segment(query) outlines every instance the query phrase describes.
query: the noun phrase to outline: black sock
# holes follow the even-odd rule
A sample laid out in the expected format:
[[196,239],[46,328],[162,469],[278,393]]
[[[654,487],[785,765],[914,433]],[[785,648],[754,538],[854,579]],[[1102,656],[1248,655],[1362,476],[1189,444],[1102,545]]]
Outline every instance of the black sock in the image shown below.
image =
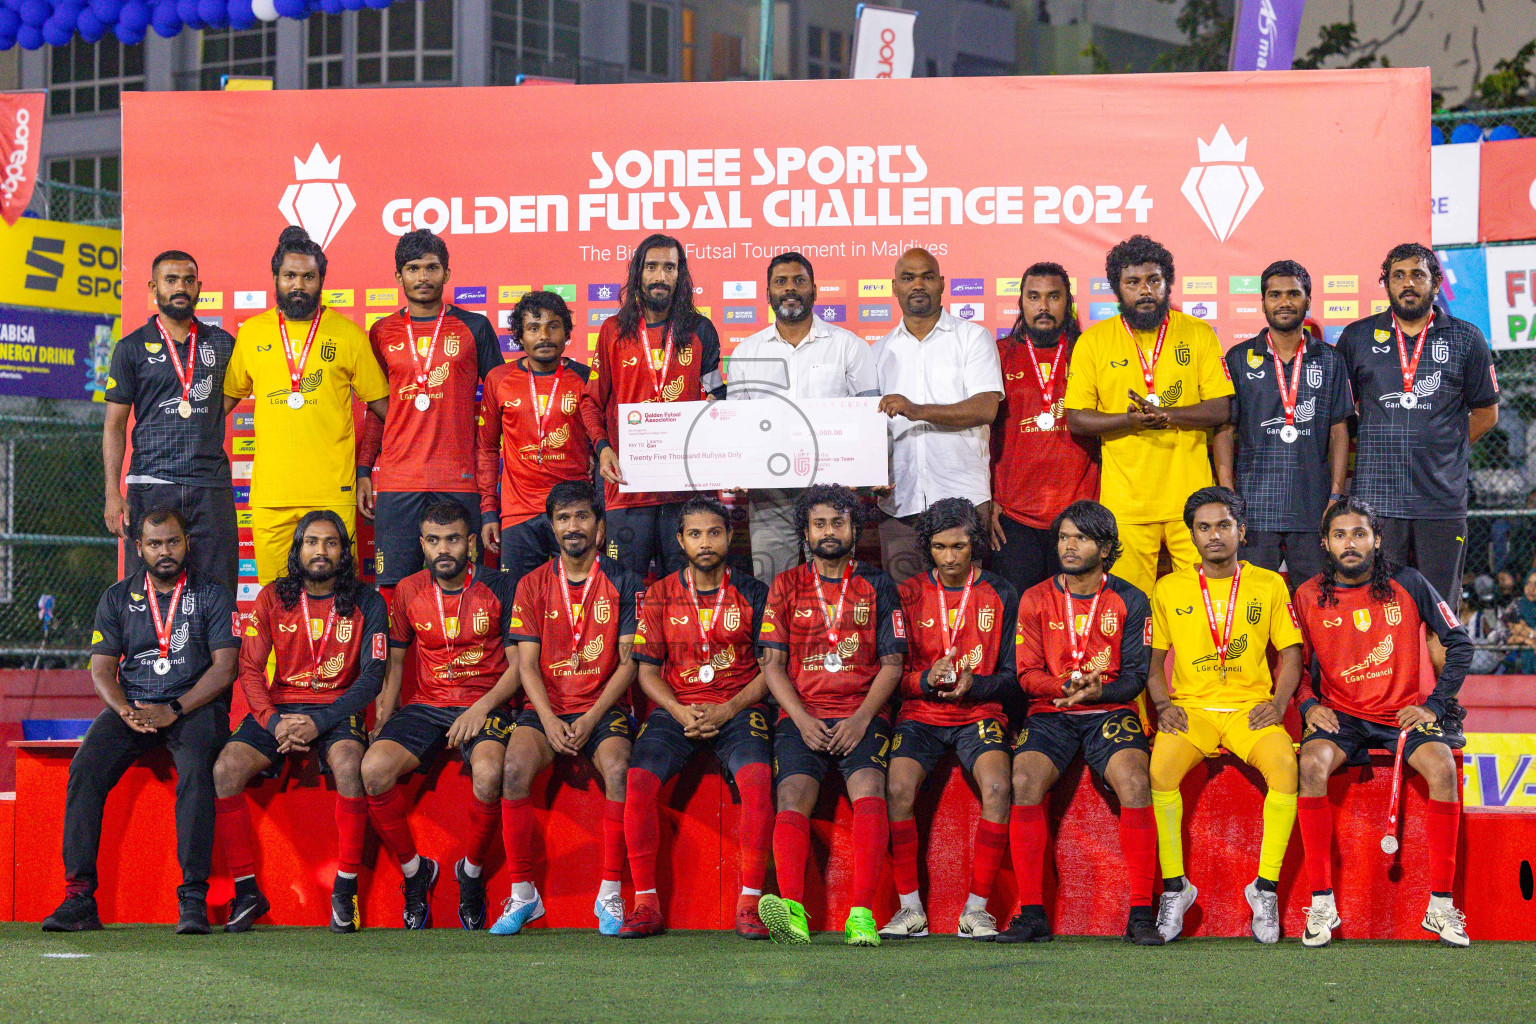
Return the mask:
[[1449,892],[1436,892],[1432,891],[1430,895],[1436,898],[1451,899],[1453,898],[1453,894]]
[[1330,897],[1333,895],[1333,891],[1330,887],[1329,889],[1318,890],[1314,890],[1312,894],[1314,897]]
[[1182,892],[1187,886],[1187,878],[1183,875],[1170,878],[1165,878],[1163,882],[1163,892]]
[[1261,877],[1257,877],[1254,882],[1255,888],[1261,891],[1272,892],[1277,892],[1277,882],[1266,879]]
[[237,897],[254,896],[259,894],[259,888],[254,876],[249,876],[235,881],[235,891]]
[[338,874],[335,879],[333,890],[334,892],[346,895],[355,895],[357,892],[357,880],[356,876],[349,878],[344,877]]

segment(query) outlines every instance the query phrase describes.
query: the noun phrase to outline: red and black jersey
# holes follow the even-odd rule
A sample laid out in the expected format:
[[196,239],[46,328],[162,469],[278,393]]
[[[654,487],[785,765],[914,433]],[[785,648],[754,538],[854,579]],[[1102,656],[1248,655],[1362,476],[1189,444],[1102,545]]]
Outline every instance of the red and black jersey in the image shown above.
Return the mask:
[[[1012,520],[1043,530],[1071,501],[1099,498],[1099,439],[1074,435],[1068,430],[1064,399],[1072,352],[1070,342],[1050,380],[1054,400],[1047,410],[1039,381],[1050,375],[1057,348],[1035,348],[1010,336],[997,341],[1004,381],[1004,399],[991,434],[993,499]],[[1055,420],[1049,429],[1041,429],[1036,417],[1050,411]],[[1032,362],[1040,367],[1038,376]]]
[[[273,583],[260,590],[244,629],[238,679],[254,717],[267,728],[276,704],[310,704],[324,706],[311,716],[322,734],[332,725],[364,710],[381,690],[387,655],[388,621],[384,599],[371,587],[359,589],[350,615],[331,618],[334,596],[308,597],[309,619],[305,621],[303,602],[296,600],[292,607],[285,607]],[[275,676],[268,678],[268,659],[275,660]],[[330,620],[330,636],[324,636]]]
[[[900,690],[902,701],[898,721],[910,720],[942,727],[973,724],[987,719],[1004,719],[1004,697],[1018,690],[1014,645],[1008,640],[1013,636],[1019,598],[1012,584],[991,572],[979,572],[966,602],[966,612],[950,642],[958,649],[953,662],[957,672],[969,667],[973,674],[971,689],[960,701],[935,698],[929,669],[945,652],[945,633],[941,626],[939,587],[934,569],[904,581],[899,588],[902,611],[912,630]],[[945,616],[954,630],[964,589],[944,587]]]
[[[477,396],[481,380],[504,361],[494,329],[486,316],[449,305],[431,359],[425,388],[417,384],[417,365],[425,366],[437,318],[412,319],[402,311],[380,318],[369,332],[370,344],[388,379],[390,391],[387,418],[380,429],[376,417],[366,417],[359,464],[375,466],[373,480],[376,491],[461,493],[476,490],[476,434]],[[423,391],[432,402],[426,410],[418,410],[413,403]],[[382,429],[382,451],[378,446]]]
[[[1322,577],[1312,578],[1299,587],[1293,602],[1306,643],[1307,676],[1301,690],[1303,716],[1314,702],[1359,718],[1395,727],[1398,710],[1421,703],[1438,715],[1444,712],[1446,702],[1457,694],[1471,663],[1473,651],[1469,636],[1450,607],[1416,569],[1403,567],[1391,575],[1391,598],[1383,601],[1371,596],[1369,583],[1352,586],[1334,585],[1330,604],[1319,605]],[[1446,650],[1445,663],[1430,697],[1419,700],[1421,639],[1425,626],[1436,635]]]
[[[1149,663],[1150,633],[1150,607],[1146,595],[1127,581],[1109,574],[1091,622],[1088,617],[1095,596],[1068,595],[1058,574],[1027,590],[1020,599],[1016,638],[1019,684],[1030,697],[1030,714],[1051,712],[1088,713],[1134,708],[1133,702],[1145,687]],[[1070,596],[1074,624],[1083,652],[1082,671],[1102,670],[1103,691],[1099,702],[1062,709],[1053,704],[1074,669],[1065,605]]]
[[[667,324],[644,325],[644,340],[633,335],[619,336],[616,318],[610,318],[601,326],[580,413],[596,451],[604,445],[616,445],[618,438],[618,410],[621,403],[700,401],[714,394],[725,397],[720,370],[720,345],[715,326],[701,315],[689,331],[676,333],[672,357],[658,391],[654,374],[661,372],[668,333]],[[684,500],[687,493],[655,493],[621,492],[615,484],[605,482],[605,506],[609,509],[642,507]]]
[[[638,598],[643,588],[640,578],[605,556],[599,556],[590,572],[597,575],[586,595],[586,608],[581,605],[586,580],[574,584],[566,577],[559,557],[528,573],[518,585],[509,632],[509,641],[540,643],[540,670],[551,707],[556,714],[582,714],[592,708],[620,663],[619,642],[636,635]],[[571,623],[575,623],[580,643],[572,634]],[[627,698],[621,698],[620,705],[627,705]]]
[[[729,572],[723,597],[718,589],[697,592],[697,608],[690,596],[685,569],[668,575],[647,589],[635,639],[634,658],[662,668],[663,679],[683,704],[721,704],[731,699],[757,677],[759,668],[755,657],[769,587],[750,575]],[[699,669],[705,662],[705,650],[700,632],[701,624],[709,639],[713,681],[706,683],[699,679]],[[714,618],[717,600],[719,604],[719,619]]]
[[842,670],[828,673],[823,660],[832,649],[827,634],[827,617],[835,614],[842,580],[821,578],[811,562],[779,573],[771,585],[760,632],[759,646],[787,652],[787,674],[810,715],[820,718],[842,718],[857,712],[880,668],[880,657],[908,652],[908,642],[899,593],[892,579],[875,566],[854,562],[840,619],[835,623]]
[[585,365],[566,358],[556,370],[546,374],[533,372],[522,358],[493,368],[486,376],[478,423],[477,480],[483,513],[500,516],[502,526],[510,526],[545,512],[545,500],[556,482],[590,478],[591,445],[578,409],[590,373]]
[[398,583],[390,605],[390,647],[415,646],[417,659],[417,689],[410,703],[442,707],[467,707],[486,694],[507,669],[506,647],[514,643],[507,630],[512,613],[512,583],[508,576],[500,571],[474,566],[467,586],[457,591],[441,591],[429,568],[419,571]]

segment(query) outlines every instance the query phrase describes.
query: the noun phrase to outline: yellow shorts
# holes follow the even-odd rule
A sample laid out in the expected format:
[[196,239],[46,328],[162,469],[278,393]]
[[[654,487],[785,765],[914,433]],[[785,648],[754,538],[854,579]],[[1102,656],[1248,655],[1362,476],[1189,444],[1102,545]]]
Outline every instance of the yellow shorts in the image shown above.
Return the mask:
[[1244,761],[1249,762],[1250,754],[1257,743],[1266,736],[1277,733],[1289,737],[1282,725],[1271,725],[1255,731],[1248,724],[1248,716],[1255,704],[1251,704],[1238,710],[1230,711],[1218,711],[1180,705],[1187,714],[1188,730],[1182,735],[1206,757],[1216,757],[1220,748],[1224,748]]
[[[292,544],[294,530],[300,519],[313,509],[305,507],[254,507],[250,509],[253,545],[259,582],[263,587],[287,572],[289,554]],[[352,540],[354,559],[356,555],[356,504],[350,504],[325,507],[340,516]]]
[[1200,560],[1188,527],[1180,519],[1166,522],[1142,523],[1119,522],[1119,533],[1122,545],[1122,553],[1114,568],[1114,573],[1138,588],[1150,598],[1157,575],[1159,556],[1163,546],[1167,546],[1175,570],[1196,564]]

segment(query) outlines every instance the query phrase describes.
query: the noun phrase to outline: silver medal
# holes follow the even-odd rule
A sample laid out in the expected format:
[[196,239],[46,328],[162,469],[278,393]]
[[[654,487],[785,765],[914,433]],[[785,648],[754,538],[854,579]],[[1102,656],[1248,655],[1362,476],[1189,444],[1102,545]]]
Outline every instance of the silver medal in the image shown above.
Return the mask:
[[178,404],[176,408],[177,415],[181,418],[188,419],[192,414],[192,408],[191,403],[187,400],[183,399]]
[[1399,399],[1400,408],[1411,409],[1415,408],[1418,403],[1418,397],[1414,392],[1410,391],[1401,395]]
[[823,657],[823,664],[825,671],[834,673],[842,670],[843,666],[843,661],[840,655],[835,651],[830,651]]
[[1070,679],[1073,684],[1081,683],[1084,674],[1080,671],[1074,670],[1071,674]]
[[424,393],[419,393],[414,400],[414,405],[417,410],[425,412],[430,408],[430,397]]
[[1053,429],[1056,421],[1053,413],[1048,411],[1038,414],[1035,420],[1038,428],[1042,431],[1048,431]]
[[698,674],[699,682],[706,684],[711,683],[715,677],[715,670],[712,664],[706,663],[700,667]]
[[1299,438],[1299,430],[1293,425],[1287,424],[1280,429],[1279,434],[1281,441],[1287,444],[1292,444]]
[[1153,406],[1161,406],[1161,399],[1159,395],[1154,393],[1148,395],[1146,399],[1147,403]]
[[303,396],[300,392],[292,391],[288,397],[287,404],[290,409],[297,410],[301,409],[305,404],[305,400]]
[[171,663],[168,658],[161,657],[156,659],[152,665],[153,672],[157,675],[164,676],[170,671]]
[[936,681],[937,688],[942,689],[951,689],[957,684],[957,676],[953,668],[949,668],[939,674]]

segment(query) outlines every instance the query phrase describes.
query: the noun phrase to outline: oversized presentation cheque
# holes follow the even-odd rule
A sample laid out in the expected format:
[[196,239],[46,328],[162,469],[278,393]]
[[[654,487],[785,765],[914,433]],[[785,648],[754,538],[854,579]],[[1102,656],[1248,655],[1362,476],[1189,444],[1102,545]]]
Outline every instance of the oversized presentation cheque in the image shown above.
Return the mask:
[[815,483],[835,483],[851,486],[883,486],[889,483],[887,418],[878,411],[878,398],[789,399],[776,396],[722,401],[620,404],[617,453],[626,482],[619,490],[647,492],[741,488],[799,488]]

